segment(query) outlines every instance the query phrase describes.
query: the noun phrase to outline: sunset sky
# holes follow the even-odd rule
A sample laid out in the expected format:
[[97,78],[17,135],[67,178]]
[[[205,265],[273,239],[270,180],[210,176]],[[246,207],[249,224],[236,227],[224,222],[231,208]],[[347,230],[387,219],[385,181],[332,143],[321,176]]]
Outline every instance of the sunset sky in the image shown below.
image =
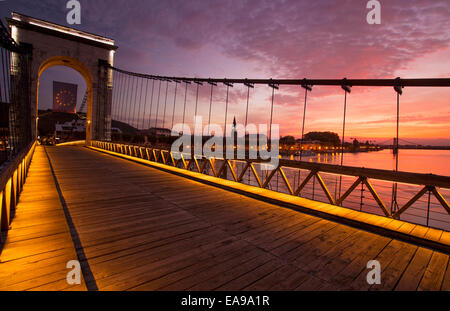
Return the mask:
[[[74,28],[114,38],[119,48],[115,56],[115,66],[126,70],[160,75],[221,78],[378,78],[427,78],[450,77],[450,6],[448,0],[381,0],[381,25],[369,25],[366,21],[366,0],[274,1],[263,0],[237,1],[177,1],[81,0],[81,24]],[[401,119],[400,136],[408,141],[430,144],[450,145],[450,88],[406,88],[401,98]],[[370,88],[354,87],[348,98],[348,108],[346,137],[381,141],[395,137],[396,95],[392,88]],[[339,87],[315,87],[309,95],[306,119],[306,131],[335,131],[341,136],[344,93]],[[300,136],[304,91],[299,87],[282,87],[275,95],[274,122],[280,124],[281,135]],[[66,25],[66,0],[41,1],[7,0],[0,3],[1,17],[7,17],[14,11],[60,24]],[[46,109],[51,107],[51,81],[56,80],[80,84],[80,98],[85,88],[81,77],[67,69],[52,68],[42,75],[41,102]],[[266,123],[269,116],[271,89],[265,86],[258,86],[251,91],[249,123]],[[244,122],[246,87],[237,85],[232,89],[228,116],[230,123],[234,115],[238,122]],[[223,122],[225,88],[220,86],[215,89],[213,122]],[[200,92],[199,112],[206,118],[209,104],[209,86],[204,86]],[[195,88],[191,87],[188,100],[191,113],[195,94]],[[169,100],[174,96],[170,90]]]

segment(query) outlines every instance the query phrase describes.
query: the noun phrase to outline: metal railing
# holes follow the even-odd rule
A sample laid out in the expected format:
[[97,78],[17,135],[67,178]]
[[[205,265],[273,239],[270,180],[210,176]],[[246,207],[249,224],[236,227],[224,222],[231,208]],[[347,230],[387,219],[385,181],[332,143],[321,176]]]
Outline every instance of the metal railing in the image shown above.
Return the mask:
[[[431,214],[430,209],[432,205],[431,196],[435,197],[437,202],[433,203],[433,214],[438,205],[441,209],[439,217],[447,216],[450,221],[450,206],[441,192],[445,189],[450,189],[450,177],[431,174],[423,174],[364,168],[280,159],[277,167],[269,171],[263,171],[260,166],[265,162],[261,160],[243,160],[210,158],[195,156],[191,156],[187,159],[186,154],[182,154],[178,160],[171,151],[140,146],[136,145],[97,141],[91,141],[92,146],[106,150],[163,164],[234,181],[289,194],[323,201],[330,204],[358,209],[353,206],[345,204],[351,196],[358,195],[360,206],[367,205],[364,201],[371,200],[376,203],[365,211],[383,216],[422,224],[430,227]],[[404,194],[408,196],[404,203],[397,210],[390,210],[376,189],[384,186],[378,182],[387,182],[414,187]],[[340,176],[347,178],[349,182],[343,184],[345,190],[340,196],[336,190],[333,194],[329,185],[332,179]],[[420,201],[423,205],[419,209],[426,212],[426,216],[420,218],[425,221],[416,221],[408,219],[406,212],[418,207],[412,207]],[[449,230],[448,222],[442,220],[445,225],[433,225],[441,229]],[[424,202],[419,200],[428,193],[428,199]],[[371,196],[364,196],[364,191],[368,191]],[[302,179],[302,173],[306,174]],[[360,185],[362,190],[357,189]],[[324,178],[327,174],[328,180]]]

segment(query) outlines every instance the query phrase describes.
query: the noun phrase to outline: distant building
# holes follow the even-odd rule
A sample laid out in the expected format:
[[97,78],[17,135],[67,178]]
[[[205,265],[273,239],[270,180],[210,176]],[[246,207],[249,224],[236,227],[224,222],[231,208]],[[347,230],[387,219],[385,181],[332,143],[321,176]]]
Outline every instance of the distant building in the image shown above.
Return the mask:
[[86,120],[73,120],[67,122],[55,124],[55,137],[56,139],[61,141],[70,140],[74,138],[78,138],[82,136],[86,131]]
[[86,130],[86,121],[84,120],[72,120],[72,121],[61,123],[63,124],[57,123],[55,126],[56,133],[64,133],[81,132],[85,132]]
[[332,150],[335,148],[332,144],[328,143],[326,143],[316,140],[309,141],[305,140],[302,143],[300,139],[297,139],[295,144],[290,146],[286,145],[280,145],[281,149],[300,150],[300,145],[302,150],[312,150],[316,151],[325,150]]

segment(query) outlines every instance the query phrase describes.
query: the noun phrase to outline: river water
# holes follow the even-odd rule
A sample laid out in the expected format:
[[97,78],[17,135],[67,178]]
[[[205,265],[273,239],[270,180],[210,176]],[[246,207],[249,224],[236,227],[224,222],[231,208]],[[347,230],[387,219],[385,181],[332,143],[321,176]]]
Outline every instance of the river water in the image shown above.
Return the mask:
[[[418,173],[429,173],[447,176],[450,176],[450,150],[425,150],[399,149],[399,171]],[[372,168],[390,170],[395,170],[395,159],[392,150],[385,149],[380,151],[372,152],[348,153],[344,153],[344,165],[348,166]],[[340,155],[324,154],[318,154],[317,156],[302,158],[305,160],[316,162],[334,164],[340,164]],[[299,157],[294,157],[294,159],[299,160]]]

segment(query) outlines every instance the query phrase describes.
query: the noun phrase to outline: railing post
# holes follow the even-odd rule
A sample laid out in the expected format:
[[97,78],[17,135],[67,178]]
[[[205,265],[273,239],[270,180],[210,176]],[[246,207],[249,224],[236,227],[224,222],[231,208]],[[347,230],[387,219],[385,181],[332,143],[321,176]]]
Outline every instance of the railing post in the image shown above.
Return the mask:
[[13,204],[12,182],[12,181],[11,177],[6,184],[5,188],[3,192],[2,216],[1,230],[2,232],[7,231],[9,230],[10,218],[11,205]]

